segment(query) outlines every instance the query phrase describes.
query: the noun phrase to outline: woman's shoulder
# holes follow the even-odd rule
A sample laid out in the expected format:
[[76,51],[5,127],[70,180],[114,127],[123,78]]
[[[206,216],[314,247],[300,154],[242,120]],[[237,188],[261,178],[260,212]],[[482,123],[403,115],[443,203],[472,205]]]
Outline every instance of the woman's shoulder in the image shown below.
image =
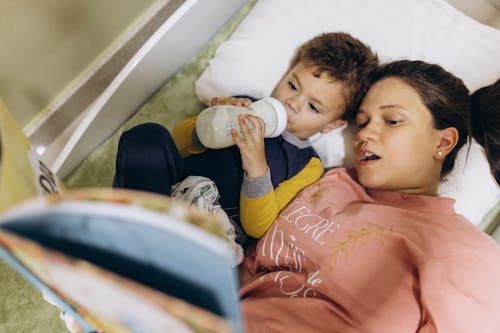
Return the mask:
[[335,168],[331,168],[327,169],[323,177],[323,178],[330,179],[337,179],[353,183],[358,185],[362,188],[362,185],[358,183],[357,178],[356,172],[354,168],[338,167],[333,167]]
[[317,182],[309,186],[308,190],[303,191],[309,195],[317,197],[319,192],[324,200],[333,200],[337,202],[342,202],[347,203],[353,201],[372,201],[366,190],[356,179],[355,171],[342,167],[327,170]]

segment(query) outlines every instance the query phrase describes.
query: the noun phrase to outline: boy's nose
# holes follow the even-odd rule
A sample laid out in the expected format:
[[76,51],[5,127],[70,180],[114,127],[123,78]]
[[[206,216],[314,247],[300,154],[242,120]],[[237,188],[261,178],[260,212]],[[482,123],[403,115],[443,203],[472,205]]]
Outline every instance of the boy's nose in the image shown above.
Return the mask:
[[287,108],[290,112],[294,114],[298,113],[298,111],[296,110],[298,110],[296,105],[289,99],[288,99],[285,104],[286,104]]
[[291,111],[296,114],[300,112],[302,105],[300,95],[295,95],[287,99],[287,103]]

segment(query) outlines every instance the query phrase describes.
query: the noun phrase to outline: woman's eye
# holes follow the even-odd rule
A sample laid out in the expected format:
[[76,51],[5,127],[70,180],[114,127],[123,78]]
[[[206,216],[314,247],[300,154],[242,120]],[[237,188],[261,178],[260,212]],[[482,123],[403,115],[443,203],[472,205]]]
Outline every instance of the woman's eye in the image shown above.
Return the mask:
[[288,85],[289,87],[292,91],[296,91],[297,89],[297,87],[290,81],[288,81]]
[[393,125],[397,125],[403,121],[397,120],[389,120],[385,122],[388,122],[386,123],[392,126]]
[[366,121],[365,123],[357,123],[357,125],[356,126],[361,129],[362,128],[366,127],[366,123],[367,125]]
[[319,111],[315,106],[314,104],[310,103],[309,104],[309,108],[314,111],[314,112],[319,113]]

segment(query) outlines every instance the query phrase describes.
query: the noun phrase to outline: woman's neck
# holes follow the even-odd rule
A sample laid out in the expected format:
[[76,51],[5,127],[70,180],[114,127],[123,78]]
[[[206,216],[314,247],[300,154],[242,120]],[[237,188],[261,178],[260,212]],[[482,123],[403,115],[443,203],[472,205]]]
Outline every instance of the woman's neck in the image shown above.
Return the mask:
[[415,195],[416,195],[437,196],[438,190],[437,192],[439,181],[434,181],[431,183],[423,185],[425,186],[412,188],[405,189],[401,189],[395,190],[401,193]]

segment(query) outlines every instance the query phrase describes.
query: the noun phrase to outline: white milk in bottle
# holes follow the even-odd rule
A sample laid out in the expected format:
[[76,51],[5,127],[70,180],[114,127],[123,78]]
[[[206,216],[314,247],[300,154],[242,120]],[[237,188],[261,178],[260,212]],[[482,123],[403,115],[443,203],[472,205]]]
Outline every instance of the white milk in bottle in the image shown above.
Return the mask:
[[205,147],[215,149],[224,148],[235,144],[230,132],[233,127],[241,136],[241,130],[238,121],[239,114],[249,114],[258,116],[265,122],[265,137],[268,138],[279,136],[285,130],[287,122],[287,116],[285,106],[275,98],[269,97],[257,101],[248,106],[239,107],[231,105],[219,105],[206,108],[198,115],[196,122],[196,132],[199,140]]

